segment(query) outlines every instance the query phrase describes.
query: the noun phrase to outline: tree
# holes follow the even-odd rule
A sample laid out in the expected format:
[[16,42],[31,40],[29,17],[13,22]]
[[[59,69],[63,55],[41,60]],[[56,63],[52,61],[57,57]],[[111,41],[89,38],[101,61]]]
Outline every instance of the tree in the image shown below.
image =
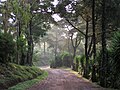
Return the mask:
[[91,78],[94,83],[96,80],[96,74],[95,70],[95,66],[94,62],[95,64],[96,54],[96,37],[95,32],[96,34],[95,25],[95,0],[92,0],[92,22],[93,36],[92,35],[93,43],[93,55],[94,53],[93,57],[94,63],[93,62],[94,65],[92,67],[93,71],[92,69],[92,78]]
[[106,22],[105,24],[106,20],[106,15],[105,11],[106,7],[106,0],[103,0],[102,3],[102,8],[103,6],[102,11],[102,36],[101,34],[102,40],[102,55],[101,68],[104,68],[101,70],[101,74],[100,78],[101,76],[100,82],[101,86],[106,86],[106,70],[105,67],[106,69],[107,58],[106,54],[107,55],[106,49],[107,51],[106,46],[106,32],[105,34],[106,30],[106,26],[105,28]]
[[77,47],[80,45],[81,39],[81,35],[80,37],[79,33],[77,34],[75,39],[73,38],[74,34],[72,31],[72,30],[68,32],[72,32],[70,34],[72,35],[70,37],[73,49],[73,60],[75,58],[76,54]]
[[[48,12],[48,7],[51,7],[51,1],[45,0],[46,1],[42,1],[34,0],[36,1],[30,0],[26,1],[22,0],[21,1],[17,0],[11,0],[13,1],[8,0],[4,2],[0,5],[0,8],[2,8],[0,13],[1,13],[3,17],[1,23],[0,21],[1,26],[3,26],[2,30],[4,30],[4,32],[9,33],[14,36],[14,39],[16,43],[16,47],[15,47],[17,51],[16,56],[16,61],[14,61],[18,64],[25,65],[32,65],[32,58],[34,46],[34,43],[37,43],[37,38],[38,40],[39,36],[43,37],[44,36],[46,31],[50,28],[50,20],[53,21],[53,20],[49,11]],[[39,12],[40,10],[45,10],[40,12]],[[39,4],[42,3],[44,4]]]
[[6,63],[14,61],[12,60],[14,57],[15,51],[15,47],[14,49],[15,45],[15,41],[14,43],[12,36],[9,34],[4,33],[0,33],[0,63]]

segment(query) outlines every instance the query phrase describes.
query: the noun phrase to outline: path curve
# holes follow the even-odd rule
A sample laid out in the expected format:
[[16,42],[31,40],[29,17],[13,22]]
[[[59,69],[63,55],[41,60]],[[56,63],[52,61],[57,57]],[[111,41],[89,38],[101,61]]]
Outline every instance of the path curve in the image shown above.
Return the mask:
[[48,78],[42,81],[36,85],[35,85],[29,89],[27,90],[107,90],[103,88],[102,88],[99,86],[92,83],[88,81],[83,79],[82,77],[78,77],[72,73],[71,73],[68,71],[61,69],[47,69],[48,73],[49,73]]

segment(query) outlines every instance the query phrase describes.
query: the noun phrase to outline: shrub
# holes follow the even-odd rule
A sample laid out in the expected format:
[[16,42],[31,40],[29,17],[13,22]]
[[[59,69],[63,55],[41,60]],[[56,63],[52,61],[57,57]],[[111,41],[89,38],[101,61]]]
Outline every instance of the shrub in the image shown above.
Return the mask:
[[50,66],[51,68],[62,67],[63,66],[61,56],[59,55],[55,57],[55,60],[52,60]]
[[55,61],[56,60],[52,60],[50,63],[50,68],[56,68]]
[[65,52],[55,57],[55,60],[52,60],[50,66],[51,68],[62,67],[62,66],[69,67],[71,66],[72,57],[73,56],[69,55],[69,53]]
[[111,55],[111,62],[110,63],[112,67],[111,69],[113,74],[114,80],[114,85],[112,86],[119,88],[120,88],[120,31],[115,33],[113,39],[112,37],[111,47],[110,45]]
[[112,54],[112,55],[114,62],[114,66],[116,70],[120,72],[120,63],[119,65],[120,61],[120,31],[116,33],[115,33],[114,37],[112,39],[111,48],[110,46]]
[[[104,68],[106,69],[106,76],[105,74],[106,78],[107,82],[106,81],[107,87],[116,88],[120,88],[120,68],[119,70],[120,66],[120,31],[118,32],[116,32],[112,38],[109,49],[107,49],[107,62],[105,66],[103,67],[102,66],[102,70]],[[99,66],[99,72],[98,72],[100,75],[101,67],[102,55],[101,51],[100,51],[97,56],[96,61],[98,62]]]
[[0,90],[5,90],[9,87],[14,85],[20,82],[21,82],[31,79],[35,78],[40,75],[42,75],[44,71],[40,70],[39,68],[33,67],[22,66],[10,63],[6,64],[8,65],[4,64],[0,64],[0,78],[1,76],[0,81]]
[[61,57],[58,55],[55,59],[55,63],[56,67],[62,67],[63,64],[62,61]]
[[74,59],[75,67],[75,71],[79,71],[78,70],[80,66],[80,56],[76,56]]
[[13,57],[15,51],[14,46],[15,48],[15,44],[11,35],[9,34],[0,33],[0,63],[5,63],[10,62],[11,58],[12,57]]
[[71,67],[72,60],[72,56],[71,55],[70,56],[68,52],[65,52],[61,54],[63,66],[70,67]]
[[82,75],[85,69],[85,55],[81,55],[80,58],[79,71],[80,74]]

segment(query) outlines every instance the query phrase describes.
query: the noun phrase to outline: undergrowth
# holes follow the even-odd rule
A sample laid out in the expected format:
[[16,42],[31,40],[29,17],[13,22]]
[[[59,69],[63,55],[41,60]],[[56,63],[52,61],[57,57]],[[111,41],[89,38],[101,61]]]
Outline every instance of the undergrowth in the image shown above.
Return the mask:
[[19,82],[23,82],[29,80],[30,80],[37,77],[38,76],[43,74],[44,72],[40,69],[35,67],[23,66],[18,65],[10,63],[9,64],[5,65],[7,64],[0,64],[0,90],[7,89],[12,86],[18,84]]
[[36,78],[31,80],[26,81],[18,84],[15,86],[9,88],[8,90],[25,90],[29,88],[37,83],[42,80],[46,78],[48,74],[48,73],[44,71],[44,73]]

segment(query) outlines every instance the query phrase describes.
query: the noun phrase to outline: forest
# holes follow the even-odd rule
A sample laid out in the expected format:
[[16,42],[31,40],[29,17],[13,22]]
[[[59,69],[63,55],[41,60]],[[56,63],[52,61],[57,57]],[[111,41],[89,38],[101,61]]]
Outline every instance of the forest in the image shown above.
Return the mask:
[[[109,90],[120,89],[120,28],[120,0],[0,0],[0,90],[4,90],[8,89],[9,90],[54,90],[58,89],[59,90]],[[91,88],[81,89],[85,87],[90,83],[85,82],[86,86],[83,85],[83,87],[79,81],[77,77],[74,81],[68,79],[75,76],[69,72],[74,72],[77,73],[80,77],[84,78],[90,82],[95,83],[96,89],[89,89]],[[36,83],[36,84],[42,80],[44,81],[45,79],[49,88],[40,84],[36,87],[30,87]],[[49,81],[49,77],[53,79],[56,88],[49,85],[53,81]],[[70,85],[65,84],[64,87],[59,80],[60,79],[67,83],[71,82]],[[46,70],[42,69],[43,66],[50,66],[50,68]],[[98,89],[96,85],[99,85],[100,88]],[[51,73],[54,74],[54,79],[51,74]],[[67,78],[68,74],[72,75]],[[66,78],[67,81],[62,78]],[[76,85],[73,85],[75,81]],[[70,71],[67,70],[65,69],[70,69]]]

